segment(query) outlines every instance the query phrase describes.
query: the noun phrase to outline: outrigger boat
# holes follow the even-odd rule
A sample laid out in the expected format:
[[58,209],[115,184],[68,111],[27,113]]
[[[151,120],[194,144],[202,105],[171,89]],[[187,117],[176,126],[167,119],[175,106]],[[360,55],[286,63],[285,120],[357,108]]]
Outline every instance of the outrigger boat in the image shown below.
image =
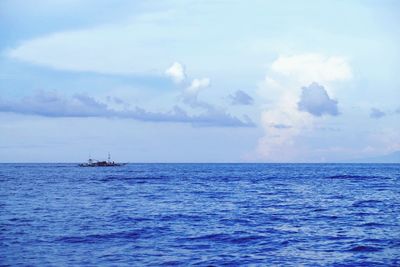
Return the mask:
[[106,161],[101,161],[95,160],[90,157],[89,158],[87,163],[82,163],[78,165],[81,167],[111,167],[122,166],[126,164],[124,163],[116,163],[113,161],[111,161],[111,157],[109,152],[108,154],[108,160]]

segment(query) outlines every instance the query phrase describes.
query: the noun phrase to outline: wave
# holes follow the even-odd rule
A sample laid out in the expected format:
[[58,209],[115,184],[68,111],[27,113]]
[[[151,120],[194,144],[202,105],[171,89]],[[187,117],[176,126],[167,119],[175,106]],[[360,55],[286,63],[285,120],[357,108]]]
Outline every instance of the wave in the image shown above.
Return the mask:
[[101,234],[95,234],[83,236],[67,236],[56,239],[59,241],[67,243],[93,243],[115,239],[127,239],[134,240],[138,239],[141,235],[141,231],[140,230],[136,231],[120,232]]
[[170,178],[167,176],[159,175],[161,176],[108,176],[101,179],[98,181],[105,182],[123,181],[128,182],[134,182],[150,180],[160,180]]
[[248,243],[256,241],[258,241],[266,239],[266,237],[262,235],[249,235],[239,236],[235,233],[231,235],[231,234],[218,233],[216,234],[211,234],[192,237],[189,237],[180,239],[180,241],[208,241],[215,242],[230,243],[237,244]]
[[400,244],[398,216],[400,206],[396,200],[400,186],[399,165],[284,165],[132,165],[123,168],[89,169],[70,167],[50,169],[25,167],[17,170],[10,166],[0,165],[0,265],[40,266],[44,265],[139,266],[181,265],[214,266],[289,266],[358,266],[362,265],[383,266],[399,266],[396,262]]
[[387,224],[373,222],[370,222],[366,223],[360,224],[360,226],[365,227],[380,227],[387,226]]
[[385,203],[379,200],[371,199],[369,200],[363,200],[357,201],[352,204],[353,207],[367,207],[376,206],[374,205]]
[[370,246],[358,245],[360,246],[356,246],[349,249],[348,251],[353,252],[377,252],[382,250],[382,248],[378,247]]
[[206,219],[203,216],[199,215],[180,214],[168,214],[170,215],[165,215],[158,218],[158,220],[163,221],[180,221],[184,220],[191,221],[198,221]]
[[338,175],[334,175],[325,177],[328,179],[387,179],[387,177],[372,175],[358,175],[344,174],[340,174]]

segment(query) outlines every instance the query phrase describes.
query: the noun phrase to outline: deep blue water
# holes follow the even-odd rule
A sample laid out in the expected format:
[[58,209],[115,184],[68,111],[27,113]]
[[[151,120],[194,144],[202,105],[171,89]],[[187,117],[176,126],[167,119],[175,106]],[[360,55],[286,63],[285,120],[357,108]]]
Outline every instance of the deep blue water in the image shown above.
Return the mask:
[[390,164],[220,164],[130,164],[122,167],[108,168],[80,168],[72,164],[0,164],[0,265],[23,266],[148,266],[171,265],[225,266],[251,265],[259,266],[400,266],[400,165]]

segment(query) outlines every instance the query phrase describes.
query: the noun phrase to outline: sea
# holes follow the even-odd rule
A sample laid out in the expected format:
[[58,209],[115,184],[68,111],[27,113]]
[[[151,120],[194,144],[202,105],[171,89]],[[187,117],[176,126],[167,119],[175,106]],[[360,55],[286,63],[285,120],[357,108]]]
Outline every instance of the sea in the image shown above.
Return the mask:
[[73,164],[0,164],[0,266],[400,266],[400,164],[129,164],[118,167],[105,167],[83,168]]

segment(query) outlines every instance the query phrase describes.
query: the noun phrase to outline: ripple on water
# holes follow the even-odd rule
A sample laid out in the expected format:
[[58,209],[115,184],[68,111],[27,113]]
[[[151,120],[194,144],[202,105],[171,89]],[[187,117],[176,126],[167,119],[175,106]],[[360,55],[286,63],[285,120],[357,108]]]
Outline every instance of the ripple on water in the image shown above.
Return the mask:
[[69,164],[47,165],[36,164],[0,165],[0,265],[13,266],[154,266],[166,265],[192,266],[321,266],[399,266],[398,253],[400,246],[400,165],[282,164],[129,164],[119,168],[81,168]]
[[360,245],[356,246],[355,246],[349,249],[348,251],[353,252],[377,252],[382,250],[384,248],[374,246]]
[[336,175],[328,176],[325,178],[330,179],[355,179],[388,179],[388,177],[372,175],[364,174],[366,175],[361,175],[343,174],[340,174]]
[[375,207],[375,206],[380,204],[384,204],[381,200],[371,199],[367,199],[369,200],[364,200],[356,201],[351,205],[354,207]]
[[103,234],[96,234],[81,236],[65,236],[57,239],[57,241],[61,242],[70,243],[93,243],[111,241],[115,239],[123,239],[134,240],[140,238],[142,232],[138,231],[128,231],[126,232],[107,233]]

